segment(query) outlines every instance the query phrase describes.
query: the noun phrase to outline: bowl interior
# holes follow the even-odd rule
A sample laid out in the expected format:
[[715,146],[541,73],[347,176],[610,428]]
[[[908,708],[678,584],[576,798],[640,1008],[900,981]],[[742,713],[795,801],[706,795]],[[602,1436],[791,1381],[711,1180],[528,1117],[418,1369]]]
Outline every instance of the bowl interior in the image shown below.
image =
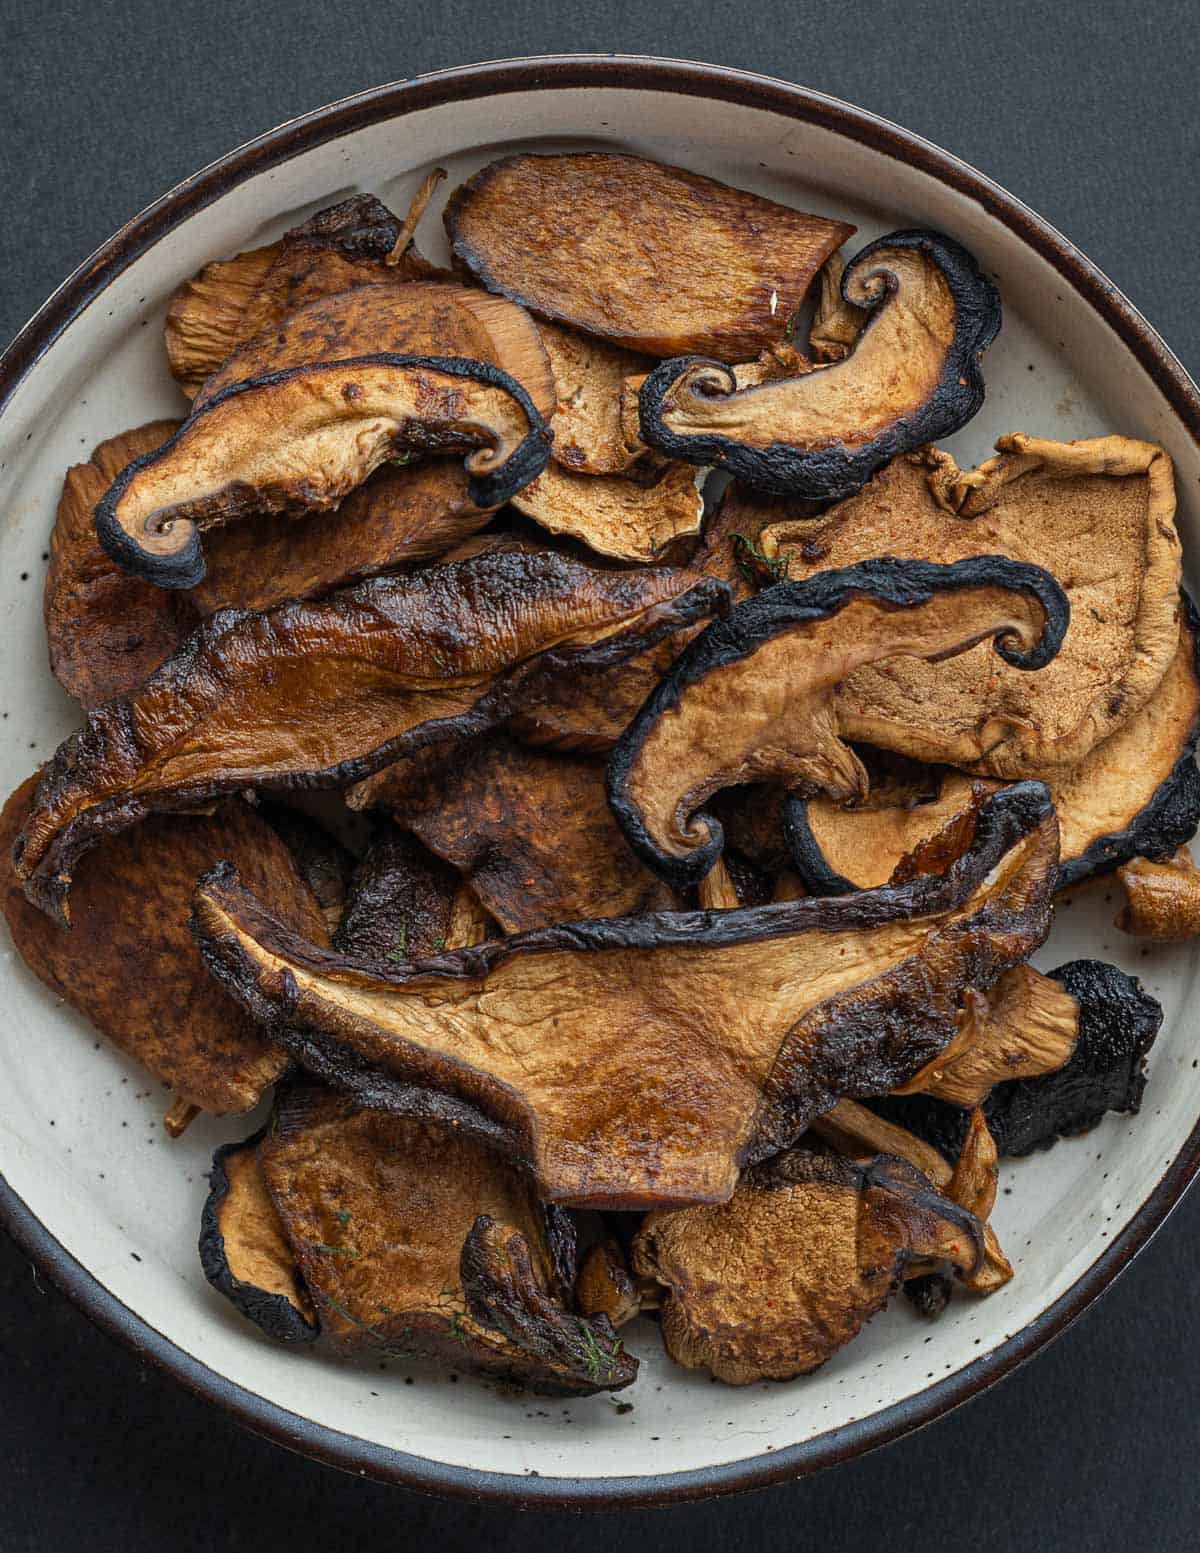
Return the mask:
[[[817,1375],[791,1384],[730,1389],[671,1366],[648,1322],[626,1334],[643,1367],[626,1412],[606,1400],[534,1401],[398,1360],[360,1370],[273,1348],[208,1288],[199,1271],[194,1244],[211,1148],[251,1130],[253,1119],[200,1120],[175,1144],[160,1127],[167,1094],[98,1038],[26,971],[4,937],[0,1046],[7,1081],[0,1099],[0,1170],[25,1203],[100,1283],[167,1338],[230,1381],[319,1425],[443,1464],[543,1478],[629,1476],[706,1468],[782,1450],[907,1399],[996,1349],[1074,1284],[1144,1203],[1197,1122],[1196,1062],[1183,1016],[1198,969],[1192,948],[1146,949],[1113,930],[1112,890],[1103,885],[1079,893],[1060,914],[1040,965],[1093,954],[1139,974],[1167,1009],[1142,1116],[1109,1120],[1086,1138],[1004,1168],[995,1222],[1018,1276],[989,1301],[956,1300],[940,1323],[924,1324],[901,1300]],[[1061,439],[1116,431],[1164,442],[1177,460],[1182,529],[1195,546],[1200,455],[1150,378],[1108,326],[1049,265],[972,200],[878,150],[761,109],[641,89],[587,89],[524,92],[432,107],[358,130],[258,173],[170,231],[93,301],[28,374],[0,422],[0,652],[0,786],[12,789],[80,720],[47,671],[39,598],[62,471],[113,432],[184,408],[163,361],[160,326],[171,290],[207,260],[267,241],[307,214],[356,190],[372,190],[400,210],[432,164],[449,168],[448,187],[509,148],[624,148],[673,162],[859,224],[858,242],[899,225],[937,225],[967,244],[1000,282],[1006,325],[986,360],[987,406],[949,445],[962,464],[986,457],[996,436],[1017,429]],[[445,253],[435,213],[418,234],[426,253]]]

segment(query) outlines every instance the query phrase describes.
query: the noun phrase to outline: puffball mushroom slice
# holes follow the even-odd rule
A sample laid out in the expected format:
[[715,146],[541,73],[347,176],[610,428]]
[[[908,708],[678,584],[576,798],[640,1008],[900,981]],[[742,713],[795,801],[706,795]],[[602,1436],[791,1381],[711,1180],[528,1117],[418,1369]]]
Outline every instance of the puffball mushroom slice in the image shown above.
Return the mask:
[[[1067,629],[1068,609],[1064,593],[1043,569],[997,557],[975,557],[949,565],[884,559],[821,574],[803,583],[778,585],[741,604],[686,648],[616,745],[610,759],[607,782],[610,805],[632,849],[676,889],[697,883],[720,855],[723,834],[716,819],[697,811],[719,789],[743,783],[774,781],[841,799],[865,796],[866,778],[861,762],[840,736],[837,688],[855,669],[878,660],[912,656],[936,662],[993,638],[999,655],[1012,666],[1033,671],[1052,659]],[[937,719],[935,700],[926,715]]]
[[852,352],[840,362],[798,376],[739,389],[733,369],[718,361],[685,356],[661,363],[645,380],[639,395],[641,440],[670,457],[721,468],[761,491],[827,500],[850,495],[890,458],[958,429],[975,415],[985,398],[980,359],[1001,325],[1000,296],[966,250],[949,238],[931,231],[899,231],[868,245],[847,266],[842,279],[843,298],[867,310],[867,320]]

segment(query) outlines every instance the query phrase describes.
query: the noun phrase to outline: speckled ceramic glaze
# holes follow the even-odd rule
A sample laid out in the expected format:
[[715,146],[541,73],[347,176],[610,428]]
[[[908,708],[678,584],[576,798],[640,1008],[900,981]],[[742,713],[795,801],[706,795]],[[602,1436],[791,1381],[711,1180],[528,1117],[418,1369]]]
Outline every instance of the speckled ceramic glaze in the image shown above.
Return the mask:
[[[215,1144],[251,1130],[252,1120],[200,1121],[173,1144],[160,1126],[166,1093],[108,1047],[24,970],[4,938],[0,1038],[6,1081],[0,1094],[0,1215],[35,1260],[97,1320],[259,1431],[351,1470],[438,1490],[519,1502],[660,1502],[745,1488],[831,1463],[893,1437],[965,1399],[1033,1352],[1104,1287],[1160,1223],[1196,1169],[1200,1083],[1188,1010],[1198,959],[1190,947],[1144,949],[1111,928],[1115,908],[1103,883],[1070,901],[1038,961],[1047,968],[1079,955],[1103,956],[1140,975],[1167,1010],[1141,1117],[1111,1118],[1086,1138],[1005,1168],[994,1222],[1016,1268],[1015,1281],[986,1302],[958,1299],[938,1324],[925,1324],[901,1301],[812,1378],[733,1390],[670,1365],[649,1322],[626,1333],[643,1366],[621,1412],[607,1399],[535,1401],[397,1361],[365,1370],[273,1348],[204,1284],[194,1251],[208,1159]],[[1200,407],[1194,387],[1142,319],[1070,245],[979,175],[906,133],[813,92],[715,68],[607,57],[485,65],[384,88],[291,123],[191,179],[120,233],[53,296],[0,363],[0,713],[0,785],[13,788],[80,720],[47,671],[40,606],[47,545],[63,471],[107,435],[184,408],[165,366],[160,329],[170,293],[206,260],[265,242],[316,209],[363,189],[401,210],[431,165],[447,166],[451,186],[495,156],[516,149],[612,148],[658,157],[860,226],[853,246],[897,226],[937,226],[967,245],[1001,286],[1006,324],[986,360],[988,399],[982,414],[947,444],[963,464],[986,457],[996,436],[1016,429],[1059,439],[1116,431],[1166,444],[1177,464],[1181,531],[1199,556]],[[435,213],[419,234],[427,252],[443,252]]]

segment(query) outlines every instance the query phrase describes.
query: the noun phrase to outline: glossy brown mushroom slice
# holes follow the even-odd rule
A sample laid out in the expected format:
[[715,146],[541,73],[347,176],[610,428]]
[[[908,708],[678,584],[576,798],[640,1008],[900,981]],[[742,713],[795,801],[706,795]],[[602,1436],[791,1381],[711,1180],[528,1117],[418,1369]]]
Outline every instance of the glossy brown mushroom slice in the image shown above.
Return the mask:
[[1200,873],[1186,847],[1181,847],[1169,861],[1157,861],[1137,857],[1118,869],[1117,874],[1125,899],[1125,904],[1115,923],[1121,930],[1134,936],[1165,942],[1181,942],[1200,936]]
[[455,899],[460,887],[458,874],[413,836],[382,817],[377,820],[372,837],[351,883],[346,911],[333,943],[340,950],[384,963],[423,958],[473,939],[450,944]]
[[747,361],[772,342],[783,338],[821,263],[852,234],[854,227],[792,209],[682,169],[632,156],[608,153],[521,154],[490,163],[451,196],[444,217],[455,262],[485,286],[570,327],[654,357],[699,350],[729,361]]
[[322,1344],[341,1356],[416,1354],[437,1357],[451,1367],[501,1375],[546,1391],[581,1394],[621,1388],[636,1378],[637,1362],[624,1352],[607,1320],[576,1317],[568,1307],[574,1232],[559,1211],[541,1207],[527,1178],[478,1143],[439,1126],[370,1112],[323,1088],[300,1086],[284,1094],[258,1152],[263,1176],[320,1316]]
[[315,214],[274,243],[209,264],[177,290],[169,306],[164,331],[168,364],[189,397],[246,341],[278,325],[285,316],[317,297],[354,287],[379,284],[391,286],[428,278],[436,272],[410,244],[396,252],[404,224],[373,195],[357,195]]
[[314,896],[331,935],[336,932],[344,916],[351,886],[358,864],[355,856],[334,833],[330,827],[300,807],[283,799],[264,795],[256,798],[255,809],[287,847],[297,871]]
[[688,1368],[703,1368],[729,1384],[791,1379],[819,1368],[882,1308],[909,1264],[934,1257],[970,1274],[982,1260],[982,1230],[974,1216],[935,1190],[921,1173],[901,1159],[881,1155],[864,1167],[836,1156],[793,1150],[745,1174],[728,1203],[649,1215],[633,1246],[634,1269],[663,1285],[661,1317],[664,1344],[673,1360]]
[[515,379],[485,362],[381,352],[335,360],[324,359],[234,383],[203,403],[166,445],[132,463],[119,475],[95,509],[96,534],[107,553],[128,570],[163,587],[192,588],[205,576],[200,531],[252,512],[306,512],[332,508],[390,458],[404,451],[444,451],[468,447],[469,499],[481,509],[497,507],[540,472],[548,456],[549,432],[526,391]]
[[[608,793],[615,816],[636,854],[677,889],[698,882],[720,854],[723,836],[716,818],[699,812],[705,800],[721,788],[767,780],[841,799],[865,796],[866,770],[843,737],[838,687],[862,665],[910,656],[939,663],[985,640],[1014,667],[1031,672],[1053,658],[1067,624],[1064,593],[1045,570],[997,557],[976,557],[950,565],[882,559],[772,587],[743,603],[686,648],[618,742],[609,760]],[[923,711],[926,722],[936,722],[940,709],[932,696]]]
[[415,963],[379,964],[324,952],[278,925],[230,870],[215,871],[198,891],[194,923],[212,972],[310,1071],[372,1105],[408,1114],[414,1086],[426,1093],[428,1109],[526,1164],[548,1201],[622,1209],[722,1200],[732,1192],[740,1166],[785,1145],[840,1096],[885,1093],[920,1070],[951,1042],[967,986],[983,990],[1040,944],[1048,928],[1057,839],[1044,787],[1010,786],[981,806],[965,851],[939,876],[835,901],[802,900],[747,909],[673,913],[568,923]]
[[845,298],[870,310],[854,351],[836,365],[742,388],[734,372],[722,362],[689,355],[661,364],[649,374],[639,393],[640,440],[668,456],[722,469],[759,490],[819,499],[848,496],[891,458],[960,428],[979,410],[985,393],[979,360],[1000,326],[1000,296],[967,251],[944,235],[927,231],[900,231],[869,244],[848,265],[841,281]]
[[314,603],[292,603],[262,614],[222,612],[205,623],[137,692],[97,709],[83,730],[67,739],[45,769],[34,808],[20,838],[17,870],[31,896],[52,911],[64,908],[75,859],[103,834],[125,828],[155,811],[192,807],[246,787],[331,787],[362,779],[423,743],[484,733],[525,704],[536,704],[541,684],[577,669],[616,663],[721,606],[721,585],[667,570],[606,571],[548,552],[494,552],[402,577],[381,577]]
[[581,918],[622,916],[677,905],[670,891],[633,856],[613,819],[604,794],[604,764],[526,748],[500,736],[447,760],[438,775],[414,781],[402,768],[386,770],[366,783],[354,802],[368,801],[391,810],[425,845],[468,880],[475,896],[508,934]]
[[251,1110],[287,1064],[278,1050],[207,974],[188,926],[197,879],[222,858],[234,862],[281,918],[315,941],[328,940],[325,920],[313,895],[299,876],[288,851],[268,824],[239,799],[223,804],[209,815],[163,817],[104,841],[83,861],[77,876],[79,913],[74,930],[66,931],[27,899],[10,866],[13,839],[29,815],[37,779],[32,777],[10,797],[0,817],[0,865],[4,868],[3,911],[15,949],[32,972],[106,1037],[192,1105],[216,1114]]
[[[787,561],[789,580],[880,556],[950,560],[987,552],[1042,566],[1059,579],[1070,602],[1070,624],[1057,658],[1036,675],[1014,673],[982,647],[948,667],[909,662],[862,668],[839,694],[842,724],[851,738],[927,761],[942,761],[987,775],[1011,778],[1038,775],[1076,763],[1145,705],[1164,677],[1179,647],[1180,542],[1174,524],[1175,496],[1170,458],[1156,445],[1117,436],[1065,443],[1016,435],[999,439],[1000,455],[964,475],[947,453],[935,450],[893,462],[864,491],[817,521],[778,524],[761,535],[764,552]],[[938,705],[938,719],[927,716],[931,699]]]
[[223,1146],[215,1152],[209,1177],[210,1191],[202,1211],[199,1250],[201,1266],[209,1283],[270,1338],[288,1344],[313,1342],[321,1326],[295,1256],[261,1174],[257,1157],[258,1145],[264,1135],[262,1129],[243,1142]]
[[120,434],[97,445],[88,462],[68,468],[50,540],[50,555],[43,596],[43,614],[51,672],[67,692],[80,701],[86,711],[135,687],[172,653],[196,623],[197,615],[189,600],[163,591],[123,570],[101,548],[94,529],[93,510],[117,475],[132,461],[162,446],[177,430],[180,422],[162,419]]

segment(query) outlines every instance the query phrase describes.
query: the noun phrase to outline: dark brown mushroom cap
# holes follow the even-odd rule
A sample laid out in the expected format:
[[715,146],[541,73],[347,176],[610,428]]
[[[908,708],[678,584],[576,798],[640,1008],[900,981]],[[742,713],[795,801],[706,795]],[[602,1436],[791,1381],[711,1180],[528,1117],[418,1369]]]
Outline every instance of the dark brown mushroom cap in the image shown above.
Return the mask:
[[983,1232],[975,1216],[935,1190],[921,1173],[902,1159],[882,1155],[863,1166],[835,1156],[792,1150],[745,1174],[729,1202],[649,1216],[633,1245],[633,1268],[664,1287],[661,1317],[664,1342],[673,1360],[689,1368],[704,1368],[730,1384],[745,1384],[766,1378],[785,1380],[814,1370],[852,1339],[885,1303],[909,1262],[945,1260],[969,1275],[983,1262]]
[[549,454],[549,429],[522,384],[489,363],[450,358],[381,353],[294,367],[230,385],[206,401],[165,445],[128,465],[95,508],[96,533],[105,551],[120,565],[162,588],[192,588],[205,576],[199,530],[251,511],[304,511],[333,506],[399,450],[474,447],[467,460],[470,500],[479,508],[497,508],[542,471]]
[[716,818],[696,812],[712,792],[741,783],[776,780],[843,798],[862,794],[866,781],[861,763],[839,736],[834,692],[841,681],[862,664],[906,654],[939,661],[991,637],[1003,661],[1023,670],[1039,669],[1054,656],[1066,630],[1069,611],[1063,591],[1045,570],[999,557],[973,557],[950,565],[882,559],[769,588],[709,628],[683,652],[614,748],[608,770],[608,794],[615,816],[635,853],[677,889],[699,882],[720,854],[723,838]]
[[957,430],[975,415],[985,398],[980,359],[1001,325],[1000,295],[966,250],[942,233],[898,231],[869,244],[847,266],[842,279],[843,298],[867,310],[867,320],[852,353],[838,363],[798,376],[739,389],[730,367],[698,356],[663,362],[648,375],[639,395],[641,440],[672,458],[719,467],[759,490],[819,499],[847,496],[862,486],[878,468],[899,454]]
[[265,1128],[240,1143],[223,1145],[214,1152],[209,1179],[211,1188],[203,1206],[198,1250],[202,1269],[210,1284],[273,1340],[290,1344],[314,1342],[321,1327],[296,1259],[262,1177],[256,1152]]
[[294,602],[262,614],[223,611],[212,617],[135,693],[97,709],[84,728],[65,741],[43,772],[36,804],[17,844],[16,867],[31,897],[54,913],[64,909],[74,860],[102,835],[128,827],[152,811],[193,807],[247,786],[328,787],[362,779],[420,745],[485,732],[520,708],[534,709],[546,684],[579,670],[614,664],[722,607],[725,589],[717,582],[670,570],[604,570],[546,551],[498,551],[400,576],[383,576],[316,602]]
[[212,974],[311,1072],[376,1108],[442,1118],[519,1160],[534,1173],[548,1201],[623,1209],[721,1200],[732,1191],[739,1167],[782,1148],[842,1095],[881,1094],[904,1082],[950,1043],[967,987],[985,988],[1039,945],[1049,927],[1057,839],[1045,788],[1022,783],[983,802],[964,852],[940,874],[834,901],[807,899],[753,908],[669,913],[569,923],[415,962],[379,964],[328,953],[281,928],[227,869],[216,869],[196,894],[195,928]]
[[484,285],[545,316],[636,351],[659,357],[700,350],[730,361],[746,361],[783,336],[820,266],[854,231],[852,226],[795,210],[685,170],[628,155],[591,152],[553,155],[515,154],[487,165],[452,195],[443,214],[455,261]]

